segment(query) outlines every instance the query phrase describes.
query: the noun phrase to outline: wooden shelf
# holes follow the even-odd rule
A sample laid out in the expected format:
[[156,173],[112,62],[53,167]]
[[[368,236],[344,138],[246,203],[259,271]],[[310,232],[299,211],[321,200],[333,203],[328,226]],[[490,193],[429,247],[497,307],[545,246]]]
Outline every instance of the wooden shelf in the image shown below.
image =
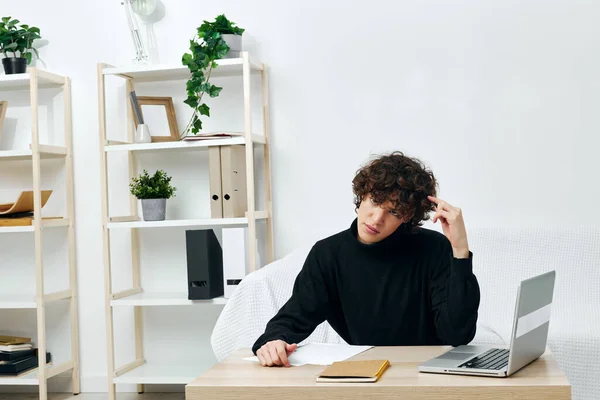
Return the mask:
[[2,294],[0,297],[0,309],[33,309],[37,308],[36,302],[35,295],[20,295]]
[[[35,368],[28,373],[18,377],[4,376],[0,376],[0,386],[5,385],[39,385],[39,368]],[[61,362],[57,362],[54,360],[55,356],[53,354],[53,362],[47,363],[45,372],[47,379],[74,369],[74,362],[71,360]]]
[[[104,68],[102,72],[105,76],[110,75],[123,76],[132,78],[137,82],[151,82],[177,80],[187,80],[191,75],[188,67],[180,64],[130,65]],[[243,66],[243,58],[217,59],[218,67],[212,70],[211,77],[228,76],[242,76]],[[251,67],[251,71],[262,71],[263,67],[261,63],[249,58],[249,62]]]
[[[105,145],[105,151],[109,152],[122,151],[153,152],[157,151],[182,150],[204,150],[212,146],[241,145],[245,144],[245,138],[241,137],[233,137],[233,138],[192,141],[161,142],[147,143],[121,144],[112,144]],[[255,134],[251,136],[253,143],[265,144],[264,136]]]
[[143,292],[115,300],[111,300],[111,306],[178,306],[201,305],[223,305],[227,303],[227,299],[220,297],[208,300],[188,300],[188,295],[184,292],[176,292],[172,293],[162,292]]
[[[0,294],[0,309],[37,309],[36,297],[35,294],[28,295],[20,294]],[[71,290],[64,290],[52,293],[46,293],[44,296],[44,303],[47,304],[50,302],[70,299],[72,295]]]
[[37,367],[36,369],[28,373],[18,377],[4,376],[0,376],[0,386],[5,385],[39,385],[39,377],[38,379],[39,370]]
[[118,384],[122,383],[131,384],[187,384],[214,365],[200,361],[193,364],[174,364],[168,365],[158,364],[154,364],[147,362],[138,367],[119,376],[114,378],[114,383]]
[[[0,74],[0,91],[25,90],[30,90],[31,73],[24,73],[22,74],[14,74],[8,75],[4,74]],[[37,70],[38,74],[38,87],[43,88],[61,88],[65,81],[65,78],[59,75],[40,70]]]
[[[11,161],[32,160],[33,156],[33,151],[30,149],[23,149],[21,150],[8,150],[0,151],[0,161]],[[68,153],[66,147],[61,146],[41,145],[39,151],[41,159],[52,159],[65,158]]]
[[[42,228],[69,227],[69,218],[61,218],[59,219],[48,219],[42,220]],[[35,228],[33,224],[26,226],[0,226],[0,233],[5,233],[28,232],[34,232]]]
[[[248,218],[219,218],[217,219],[187,219],[175,220],[153,221],[136,221],[110,222],[106,225],[109,229],[122,228],[155,228],[178,227],[195,227],[204,228],[227,227],[243,227],[248,225]],[[257,220],[266,218],[265,213],[263,212],[257,213]]]

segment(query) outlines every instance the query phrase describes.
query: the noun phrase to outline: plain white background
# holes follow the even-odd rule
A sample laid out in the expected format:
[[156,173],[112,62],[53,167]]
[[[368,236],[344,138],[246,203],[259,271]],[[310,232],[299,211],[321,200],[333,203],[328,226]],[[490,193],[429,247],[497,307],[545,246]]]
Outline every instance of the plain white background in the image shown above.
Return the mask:
[[[349,2],[340,0],[289,2],[263,0],[202,2],[164,0],[165,17],[152,26],[159,63],[179,63],[195,30],[204,21],[222,13],[245,29],[244,48],[269,65],[272,138],[272,176],[276,258],[281,257],[300,245],[345,229],[355,217],[350,183],[357,169],[374,155],[396,149],[423,160],[439,178],[441,198],[463,208],[466,226],[567,224],[600,219],[594,211],[599,190],[596,182],[600,95],[599,64],[600,4],[582,0],[381,1]],[[39,27],[49,43],[40,50],[44,68],[72,77],[77,259],[78,263],[82,391],[100,391],[105,389],[106,363],[102,250],[96,64],[100,61],[116,65],[129,64],[134,52],[123,9],[119,1],[0,1],[1,13]],[[148,309],[146,350],[149,359],[180,361],[188,353],[212,361],[207,341],[219,308]],[[144,233],[144,284],[156,289],[185,287],[185,259],[182,229]],[[163,167],[176,177],[181,194],[168,205],[171,215],[208,215],[206,155],[191,156],[141,160],[148,168]],[[15,274],[23,283],[33,258],[30,245],[7,235],[2,244],[1,274]],[[29,134],[26,99],[15,97],[2,134],[19,139]],[[180,129],[184,127],[190,112],[182,102],[184,86],[140,87],[145,94],[174,96]],[[121,340],[118,361],[130,361],[131,314],[124,310],[116,318]],[[24,333],[35,325],[34,314],[1,313],[0,329],[19,325]],[[0,173],[3,202],[24,184],[4,168]],[[219,130],[229,119],[231,108],[214,106],[210,126]],[[60,270],[60,236],[48,240],[51,245],[49,265]],[[126,194],[126,181],[118,179],[119,160],[113,161],[112,191]],[[57,164],[44,173],[50,186],[64,173]],[[57,310],[51,332],[64,331],[66,322]],[[230,104],[236,91],[224,91],[221,104]],[[119,103],[111,103],[113,119],[119,124]],[[19,177],[28,177],[25,165],[15,165]],[[19,146],[22,141],[7,142],[5,137],[0,146]],[[125,288],[129,282],[119,276],[116,286]],[[43,114],[44,126],[57,125]],[[57,333],[55,349],[63,346]]]

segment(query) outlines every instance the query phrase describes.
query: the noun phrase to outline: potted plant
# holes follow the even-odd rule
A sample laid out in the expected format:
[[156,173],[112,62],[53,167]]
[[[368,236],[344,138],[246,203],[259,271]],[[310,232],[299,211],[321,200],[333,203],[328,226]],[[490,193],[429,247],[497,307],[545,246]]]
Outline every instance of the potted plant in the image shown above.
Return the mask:
[[[5,56],[2,61],[5,73],[12,74],[25,73],[32,59],[32,51],[39,58],[38,52],[33,46],[33,41],[41,38],[39,28],[23,24],[19,25],[20,21],[9,16],[1,18],[0,27],[0,50]],[[8,55],[12,52],[12,56]]]
[[175,196],[176,188],[171,185],[171,177],[166,174],[163,170],[157,170],[153,176],[150,176],[146,170],[144,169],[142,174],[137,177],[133,177],[129,187],[132,195],[141,200],[142,205],[143,219],[146,221],[158,221],[165,220],[166,208],[166,200]]
[[228,20],[225,15],[218,15],[214,22],[205,21],[197,29],[197,33],[190,42],[190,52],[183,55],[182,62],[191,71],[191,76],[187,82],[186,86],[188,98],[183,102],[193,108],[193,114],[183,133],[184,134],[191,132],[196,135],[202,128],[201,116],[210,116],[210,107],[201,101],[205,93],[212,97],[217,97],[222,89],[209,83],[211,71],[219,66],[215,60],[227,57],[242,50],[241,39],[245,29],[237,27],[234,23]]

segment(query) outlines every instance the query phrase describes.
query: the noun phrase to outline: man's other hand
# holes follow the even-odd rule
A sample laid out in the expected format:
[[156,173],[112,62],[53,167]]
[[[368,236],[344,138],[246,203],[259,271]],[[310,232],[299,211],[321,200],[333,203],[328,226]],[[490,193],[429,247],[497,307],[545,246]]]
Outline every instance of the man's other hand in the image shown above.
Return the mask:
[[256,354],[262,366],[281,366],[290,367],[288,356],[296,350],[298,344],[288,344],[282,340],[276,340],[265,343],[261,348],[257,350]]

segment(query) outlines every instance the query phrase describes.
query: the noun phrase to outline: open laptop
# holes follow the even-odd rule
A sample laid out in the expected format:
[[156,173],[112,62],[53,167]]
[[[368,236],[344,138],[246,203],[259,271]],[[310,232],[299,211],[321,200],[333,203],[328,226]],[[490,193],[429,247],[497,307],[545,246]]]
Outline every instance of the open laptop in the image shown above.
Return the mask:
[[520,283],[517,295],[510,345],[509,349],[497,348],[491,346],[475,345],[462,345],[455,348],[423,363],[417,367],[420,372],[498,377],[506,377],[511,375],[538,358],[544,353],[546,348],[550,316],[550,309],[553,297],[555,278],[555,271],[551,271],[544,274],[524,280]]

